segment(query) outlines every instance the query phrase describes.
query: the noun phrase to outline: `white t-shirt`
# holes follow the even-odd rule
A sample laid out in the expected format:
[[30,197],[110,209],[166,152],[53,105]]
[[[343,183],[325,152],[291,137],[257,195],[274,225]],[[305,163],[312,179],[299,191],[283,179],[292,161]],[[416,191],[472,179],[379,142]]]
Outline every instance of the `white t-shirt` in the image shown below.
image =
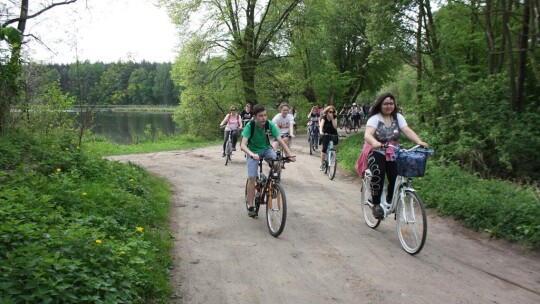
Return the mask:
[[374,115],[367,120],[366,126],[375,128],[375,132],[374,136],[379,142],[384,143],[394,141],[398,141],[400,133],[400,130],[407,126],[407,122],[401,114],[397,113],[397,121],[393,119],[391,125],[388,127],[385,125],[382,114],[378,113],[379,114]]
[[276,125],[280,131],[280,134],[285,134],[290,133],[290,126],[295,124],[294,123],[294,118],[292,114],[287,114],[285,118],[283,117],[281,113],[278,113],[272,120]]

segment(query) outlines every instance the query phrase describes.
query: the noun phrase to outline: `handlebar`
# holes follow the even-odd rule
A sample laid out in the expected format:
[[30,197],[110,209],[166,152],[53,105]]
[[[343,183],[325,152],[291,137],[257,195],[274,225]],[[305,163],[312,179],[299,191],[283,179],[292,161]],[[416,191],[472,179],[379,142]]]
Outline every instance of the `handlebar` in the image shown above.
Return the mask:
[[407,151],[405,152],[414,151],[423,152],[429,154],[427,155],[432,155],[436,152],[432,149],[426,149],[423,147],[419,145],[416,145],[411,148],[407,149],[402,148],[400,145],[394,145],[387,143],[385,143],[382,147],[386,149],[387,148],[394,148],[395,152],[402,151]]

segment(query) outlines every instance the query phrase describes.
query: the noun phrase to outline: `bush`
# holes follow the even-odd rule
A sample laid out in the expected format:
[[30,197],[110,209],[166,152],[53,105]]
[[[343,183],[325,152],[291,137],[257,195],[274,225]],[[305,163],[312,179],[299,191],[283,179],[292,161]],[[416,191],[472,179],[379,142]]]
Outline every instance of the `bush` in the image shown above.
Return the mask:
[[65,134],[51,132],[49,136],[22,134],[10,134],[0,138],[0,160],[0,303],[101,303],[166,302],[170,291],[167,270],[171,262],[168,253],[171,243],[167,225],[168,205],[168,186],[165,182],[150,176],[138,166],[108,161],[82,153]]

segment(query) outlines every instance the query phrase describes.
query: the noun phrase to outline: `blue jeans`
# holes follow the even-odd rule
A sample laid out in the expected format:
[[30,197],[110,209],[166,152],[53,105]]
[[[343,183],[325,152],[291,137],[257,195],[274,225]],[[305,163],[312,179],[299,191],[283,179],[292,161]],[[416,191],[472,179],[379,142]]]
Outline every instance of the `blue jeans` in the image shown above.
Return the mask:
[[[258,176],[258,167],[259,161],[254,159],[249,155],[247,155],[247,160],[246,158],[248,174],[248,179],[254,177]],[[269,148],[259,155],[259,157],[264,158],[269,158],[276,159],[277,156],[275,152],[272,148]]]

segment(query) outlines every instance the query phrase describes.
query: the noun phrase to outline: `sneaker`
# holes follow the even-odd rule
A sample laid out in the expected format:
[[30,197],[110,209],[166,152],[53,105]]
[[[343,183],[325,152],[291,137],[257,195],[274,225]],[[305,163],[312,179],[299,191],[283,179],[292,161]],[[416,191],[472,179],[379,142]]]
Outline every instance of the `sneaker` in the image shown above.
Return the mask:
[[223,152],[222,157],[225,157],[226,156],[225,152]]
[[253,218],[258,216],[257,215],[257,214],[254,207],[249,207],[248,210],[248,216]]
[[325,165],[323,164],[321,164],[319,170],[320,171],[324,171],[325,167]]
[[377,219],[382,219],[384,216],[384,212],[383,208],[379,205],[375,205],[373,209],[373,216]]

